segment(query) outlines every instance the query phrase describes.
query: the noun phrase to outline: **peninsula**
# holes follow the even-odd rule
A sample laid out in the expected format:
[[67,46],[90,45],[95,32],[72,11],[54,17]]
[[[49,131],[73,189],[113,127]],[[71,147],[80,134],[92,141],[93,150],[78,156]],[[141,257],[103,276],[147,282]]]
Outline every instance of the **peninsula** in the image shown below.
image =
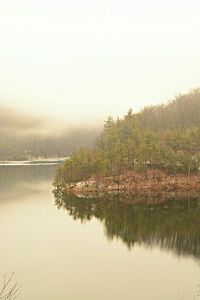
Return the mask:
[[187,94],[181,95],[166,104],[146,107],[142,111],[135,113],[130,109],[124,117],[115,119],[110,116],[106,120],[102,131],[96,142],[95,148],[83,148],[71,154],[70,158],[65,161],[58,169],[55,179],[54,184],[58,190],[77,193],[104,193],[125,192],[142,193],[151,191],[168,193],[171,192],[200,191],[200,89],[196,89]]

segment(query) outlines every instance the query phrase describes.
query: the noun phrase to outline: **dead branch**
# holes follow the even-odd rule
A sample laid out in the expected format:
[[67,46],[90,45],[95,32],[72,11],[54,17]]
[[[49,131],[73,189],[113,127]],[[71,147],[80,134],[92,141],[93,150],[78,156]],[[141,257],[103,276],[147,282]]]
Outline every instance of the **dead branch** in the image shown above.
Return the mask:
[[3,284],[0,290],[0,300],[15,300],[19,295],[21,287],[15,280],[14,277],[15,273],[13,272],[8,278],[4,273],[3,278]]

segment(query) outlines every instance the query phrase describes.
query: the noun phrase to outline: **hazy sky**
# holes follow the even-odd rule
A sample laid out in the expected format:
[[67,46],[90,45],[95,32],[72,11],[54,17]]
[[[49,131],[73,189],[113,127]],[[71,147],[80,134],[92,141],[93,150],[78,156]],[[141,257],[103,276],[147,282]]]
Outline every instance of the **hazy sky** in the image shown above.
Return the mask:
[[83,0],[0,0],[0,102],[7,105],[17,107],[24,110],[52,116],[56,119],[61,119],[67,122],[91,121],[103,119],[109,114],[122,116],[131,107],[136,110],[147,104],[158,103],[174,97],[178,93],[187,91],[200,85],[200,1],[158,0]]

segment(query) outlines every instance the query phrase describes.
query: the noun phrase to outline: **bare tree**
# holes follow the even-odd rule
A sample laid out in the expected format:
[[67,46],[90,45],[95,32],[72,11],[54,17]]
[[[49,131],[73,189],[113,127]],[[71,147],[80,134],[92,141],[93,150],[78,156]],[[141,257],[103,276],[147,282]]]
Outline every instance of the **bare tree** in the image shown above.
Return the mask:
[[14,277],[15,273],[12,273],[9,277],[5,275],[3,275],[3,284],[0,290],[0,300],[15,300],[19,295],[19,294],[21,287],[15,280]]

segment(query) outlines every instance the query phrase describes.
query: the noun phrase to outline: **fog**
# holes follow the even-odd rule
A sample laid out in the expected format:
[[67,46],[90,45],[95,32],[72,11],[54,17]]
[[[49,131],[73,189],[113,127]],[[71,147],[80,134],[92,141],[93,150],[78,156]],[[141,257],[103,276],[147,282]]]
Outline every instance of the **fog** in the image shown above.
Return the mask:
[[0,127],[1,133],[3,132],[16,133],[14,134],[23,133],[28,133],[36,131],[41,131],[44,125],[44,120],[35,116],[31,116],[30,114],[24,113],[17,111],[14,109],[2,104],[0,104]]
[[1,42],[0,53],[0,131],[1,137],[0,159],[5,158],[22,157],[44,155],[67,155],[73,150],[80,146],[85,145],[89,146],[93,144],[104,119],[109,115],[116,117],[121,116],[127,112],[129,108],[133,108],[134,112],[147,105],[154,104],[173,99],[176,94],[185,92],[199,86],[200,44],[199,34],[200,30],[199,13],[200,5],[198,0],[185,1],[171,0],[165,2],[156,0],[126,1],[104,0],[100,1],[84,0],[66,1],[62,0],[52,1],[43,0],[17,1],[0,1],[0,38]]
[[131,107],[136,111],[146,105],[155,104],[172,98],[178,94],[199,86],[200,44],[199,34],[200,30],[199,14],[200,4],[197,0],[185,1],[173,0],[165,1],[151,0],[132,1],[128,0],[122,1],[105,0],[101,1],[82,0],[68,1],[60,0],[56,1],[38,0],[20,1],[11,0],[9,1],[0,1],[0,38],[1,42],[0,53],[0,96],[8,103],[17,109],[25,109],[31,113],[46,115],[52,119],[75,124],[82,122],[92,123],[103,119],[109,114],[116,116],[121,115]]
[[68,156],[73,151],[81,147],[88,147],[93,146],[100,130],[100,126],[94,124],[88,129],[86,125],[80,123],[76,125],[77,126],[57,123],[51,119],[39,117],[32,114],[23,112],[9,107],[5,105],[1,104],[0,109],[0,160],[13,160],[28,159],[40,157],[50,157]]

